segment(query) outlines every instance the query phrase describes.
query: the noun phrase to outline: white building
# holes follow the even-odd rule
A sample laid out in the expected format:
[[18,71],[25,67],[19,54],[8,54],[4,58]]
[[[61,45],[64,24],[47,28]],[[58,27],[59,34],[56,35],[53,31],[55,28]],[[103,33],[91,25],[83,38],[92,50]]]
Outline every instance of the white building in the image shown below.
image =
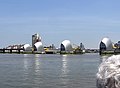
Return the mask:
[[25,44],[23,47],[24,51],[32,51],[32,46],[31,48],[30,44]]
[[60,47],[60,51],[67,51],[68,52],[73,51],[71,43],[69,40],[65,40],[61,43]]
[[41,53],[45,52],[44,49],[43,44],[42,46],[42,42],[36,42],[34,45],[34,51],[40,52]]
[[100,43],[100,50],[112,50],[113,49],[113,45],[110,39],[108,38],[103,38],[101,42]]

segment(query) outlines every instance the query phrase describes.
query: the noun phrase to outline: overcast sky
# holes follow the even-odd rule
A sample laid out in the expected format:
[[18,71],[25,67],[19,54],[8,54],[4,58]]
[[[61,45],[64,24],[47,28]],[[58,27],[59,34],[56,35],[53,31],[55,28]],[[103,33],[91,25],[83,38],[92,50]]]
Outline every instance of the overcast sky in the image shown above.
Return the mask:
[[120,40],[120,0],[0,0],[0,48],[7,47],[5,46],[16,44],[24,44],[26,43],[31,44],[31,38],[32,34],[38,33],[41,35],[42,39],[43,45],[47,46],[48,45],[55,44],[56,47],[59,47],[60,43],[64,40],[66,39],[70,40],[72,44],[76,44],[78,45],[82,42],[86,48],[98,48],[100,42],[102,38],[107,37],[108,37],[114,42],[116,42]]

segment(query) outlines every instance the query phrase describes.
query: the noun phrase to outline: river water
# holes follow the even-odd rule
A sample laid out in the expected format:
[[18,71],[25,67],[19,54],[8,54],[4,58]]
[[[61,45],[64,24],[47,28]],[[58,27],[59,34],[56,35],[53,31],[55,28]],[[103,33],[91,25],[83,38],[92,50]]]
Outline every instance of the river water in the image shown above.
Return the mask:
[[61,55],[57,54],[49,55],[43,54],[45,55],[33,54],[0,54],[0,88],[96,88],[96,74],[101,60],[99,54],[92,54],[74,55]]

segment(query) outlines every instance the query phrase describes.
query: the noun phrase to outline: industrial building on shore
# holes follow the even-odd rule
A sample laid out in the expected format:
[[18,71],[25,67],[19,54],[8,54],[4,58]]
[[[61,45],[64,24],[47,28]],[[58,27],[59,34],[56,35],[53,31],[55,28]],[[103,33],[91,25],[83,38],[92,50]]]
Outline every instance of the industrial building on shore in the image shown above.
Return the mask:
[[66,40],[62,41],[59,47],[60,48],[55,48],[54,44],[53,44],[50,46],[45,46],[42,44],[42,40],[41,36],[37,33],[33,35],[32,36],[32,46],[29,44],[21,44],[11,45],[5,48],[1,49],[0,48],[0,52],[7,53],[16,53],[14,52],[21,53],[33,53],[38,54],[36,53],[41,54],[54,54],[58,53],[63,54],[80,54],[86,51],[85,50],[85,49],[83,44],[81,42],[80,45],[76,45],[75,48],[70,41],[71,40]]
[[99,50],[100,54],[116,54],[120,53],[120,41],[116,42],[118,43],[113,43],[110,39],[105,37],[105,38],[102,39],[99,46]]

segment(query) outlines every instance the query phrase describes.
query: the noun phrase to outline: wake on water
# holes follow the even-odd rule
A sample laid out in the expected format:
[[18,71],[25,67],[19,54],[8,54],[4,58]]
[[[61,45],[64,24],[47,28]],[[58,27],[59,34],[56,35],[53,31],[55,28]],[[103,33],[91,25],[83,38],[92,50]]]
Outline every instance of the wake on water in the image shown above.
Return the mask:
[[97,80],[97,88],[120,88],[120,55],[114,55],[112,56],[107,59],[103,60],[99,67],[98,66]]

